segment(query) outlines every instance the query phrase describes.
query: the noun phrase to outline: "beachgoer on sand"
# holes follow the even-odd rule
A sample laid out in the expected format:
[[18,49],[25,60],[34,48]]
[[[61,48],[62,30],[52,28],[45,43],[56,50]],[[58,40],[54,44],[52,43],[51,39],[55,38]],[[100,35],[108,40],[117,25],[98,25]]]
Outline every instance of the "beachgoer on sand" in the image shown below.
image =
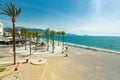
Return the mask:
[[64,52],[64,50],[62,50],[61,54],[65,53]]
[[64,47],[66,48],[67,51],[68,49],[68,47]]
[[68,57],[68,52],[67,54],[68,50],[68,47],[65,47],[65,57]]

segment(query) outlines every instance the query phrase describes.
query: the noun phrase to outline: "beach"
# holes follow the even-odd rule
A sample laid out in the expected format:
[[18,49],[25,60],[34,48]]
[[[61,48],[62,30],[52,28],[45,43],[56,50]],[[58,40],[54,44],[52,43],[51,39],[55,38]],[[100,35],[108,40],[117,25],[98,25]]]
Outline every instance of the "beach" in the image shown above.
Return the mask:
[[[65,54],[61,54],[61,47],[58,47],[56,44],[57,49],[55,48],[56,49],[55,53],[48,52],[44,52],[44,54],[43,55],[43,51],[38,54],[32,54],[33,55],[25,54],[17,54],[17,61],[21,61],[19,64],[20,76],[18,77],[24,80],[120,80],[120,76],[119,78],[120,72],[120,62],[119,64],[120,58],[120,54],[115,54],[114,52],[110,52],[106,51],[98,50],[84,48],[80,48],[71,46],[67,46],[68,48],[68,52],[67,50],[68,57],[65,57]],[[4,77],[3,76],[3,80],[12,80],[14,74],[13,69],[17,66],[15,65],[3,65],[1,64],[0,66],[8,68],[7,69],[7,70],[3,72],[0,72],[0,77],[8,74],[11,73],[13,73],[9,75]],[[0,63],[5,62],[13,62],[13,58],[12,53],[8,50],[2,50],[4,51],[0,51]],[[27,59],[31,60],[34,59],[46,59],[47,61],[46,63],[37,65],[29,63],[23,63],[21,62],[26,60]],[[34,51],[32,52],[34,53]],[[50,49],[51,51],[51,48]]]
[[120,0],[52,0],[12,0],[0,0],[0,80],[120,80],[120,34]]

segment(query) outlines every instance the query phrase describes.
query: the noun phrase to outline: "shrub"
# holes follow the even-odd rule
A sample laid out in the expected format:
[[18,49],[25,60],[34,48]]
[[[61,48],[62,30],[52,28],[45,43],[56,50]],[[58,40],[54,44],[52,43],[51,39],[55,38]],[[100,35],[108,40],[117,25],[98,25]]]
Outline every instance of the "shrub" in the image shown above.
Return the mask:
[[6,70],[6,68],[0,68],[0,72],[2,72]]

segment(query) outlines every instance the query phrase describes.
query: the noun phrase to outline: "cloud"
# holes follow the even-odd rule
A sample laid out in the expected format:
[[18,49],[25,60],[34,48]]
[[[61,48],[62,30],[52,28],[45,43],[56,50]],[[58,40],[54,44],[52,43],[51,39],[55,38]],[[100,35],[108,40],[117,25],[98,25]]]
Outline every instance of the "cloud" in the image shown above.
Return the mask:
[[120,20],[112,17],[103,15],[92,15],[91,17],[86,19],[81,22],[83,23],[78,23],[82,20],[79,20],[79,22],[74,22],[74,25],[68,25],[70,26],[69,31],[65,30],[68,32],[76,33],[77,34],[81,35],[86,34],[90,35],[103,36],[120,36],[120,30],[119,32],[120,28],[119,25],[120,27]]
[[102,23],[104,24],[98,23],[95,24],[91,22],[90,24],[83,25],[83,27],[76,27],[69,29],[69,32],[75,33],[80,35],[87,34],[93,36],[120,36],[120,30],[119,32],[120,27],[119,29],[120,24],[118,24],[112,23],[108,21],[109,22]]
[[101,12],[102,7],[103,7],[111,0],[92,0],[91,3],[92,9],[93,7],[94,12],[98,13]]

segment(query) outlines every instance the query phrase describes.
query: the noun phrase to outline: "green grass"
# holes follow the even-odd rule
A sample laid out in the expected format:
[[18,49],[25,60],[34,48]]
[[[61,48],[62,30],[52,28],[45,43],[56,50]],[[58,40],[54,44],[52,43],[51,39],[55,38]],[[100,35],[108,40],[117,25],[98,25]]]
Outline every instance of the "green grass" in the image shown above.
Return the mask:
[[6,70],[6,68],[0,68],[0,72],[2,72]]

